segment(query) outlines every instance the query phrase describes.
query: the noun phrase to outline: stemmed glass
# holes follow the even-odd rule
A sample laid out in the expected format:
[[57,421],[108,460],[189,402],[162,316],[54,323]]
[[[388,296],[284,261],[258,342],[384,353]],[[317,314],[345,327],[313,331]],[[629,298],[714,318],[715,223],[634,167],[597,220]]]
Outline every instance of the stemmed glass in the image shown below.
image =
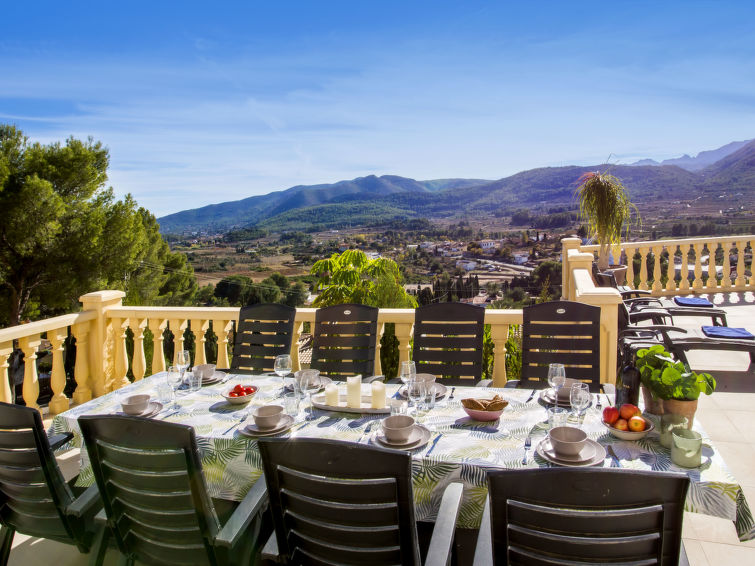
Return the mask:
[[404,384],[408,386],[409,382],[415,378],[416,374],[416,367],[414,361],[408,360],[410,361],[402,361],[399,376],[401,380]]
[[407,397],[410,403],[414,405],[414,411],[415,415],[418,415],[421,407],[425,400],[427,391],[427,385],[425,381],[416,379],[416,377],[407,383]]
[[573,383],[570,390],[570,402],[572,410],[576,412],[578,422],[581,422],[582,415],[589,405],[591,400],[588,385],[587,383],[579,382],[577,383]]
[[565,382],[565,369],[563,364],[553,363],[549,365],[547,380],[553,389],[556,407],[558,404],[558,396],[560,389]]
[[314,415],[312,401],[312,393],[320,389],[321,382],[318,370],[308,369],[310,370],[301,370],[295,374],[295,379],[299,389],[304,394],[308,394],[310,408],[309,415],[306,420],[314,420]]
[[189,351],[186,350],[176,351],[176,359],[175,363],[180,372],[181,379],[183,380],[186,371],[191,364],[190,355]]
[[181,385],[183,381],[183,376],[182,372],[180,368],[176,366],[170,366],[167,371],[166,378],[167,383],[169,384],[173,391],[173,397],[174,403],[173,408],[177,409],[181,407],[178,405],[177,396],[177,390]]
[[292,360],[289,354],[277,355],[274,362],[274,371],[283,381],[283,378],[291,373],[292,365]]

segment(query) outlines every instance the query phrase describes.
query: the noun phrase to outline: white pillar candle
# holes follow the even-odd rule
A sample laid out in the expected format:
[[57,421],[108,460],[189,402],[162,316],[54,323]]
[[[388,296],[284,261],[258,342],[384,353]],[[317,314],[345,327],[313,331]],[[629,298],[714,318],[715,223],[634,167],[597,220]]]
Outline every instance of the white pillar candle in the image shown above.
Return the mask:
[[339,402],[339,393],[337,385],[332,383],[327,385],[325,389],[325,404],[331,406],[338,406]]
[[385,384],[379,381],[375,381],[371,383],[371,405],[373,409],[382,409],[386,407],[386,403]]
[[361,384],[362,380],[361,375],[359,376],[347,377],[347,407],[352,408],[361,408]]

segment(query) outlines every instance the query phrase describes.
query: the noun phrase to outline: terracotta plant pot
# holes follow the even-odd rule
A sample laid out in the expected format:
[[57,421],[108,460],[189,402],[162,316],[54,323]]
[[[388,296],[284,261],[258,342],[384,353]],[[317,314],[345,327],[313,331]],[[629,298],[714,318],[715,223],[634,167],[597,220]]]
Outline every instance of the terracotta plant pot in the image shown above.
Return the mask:
[[628,268],[626,265],[616,264],[617,265],[612,264],[604,271],[613,273],[614,277],[616,281],[617,285],[622,286],[626,284],[626,275]]
[[664,414],[676,414],[684,416],[688,419],[688,429],[692,428],[694,418],[698,404],[698,400],[679,400],[671,399],[669,400],[663,400],[663,408]]
[[663,400],[659,399],[654,399],[651,394],[649,389],[642,384],[641,388],[643,395],[644,404],[645,412],[656,415],[663,415],[664,411]]

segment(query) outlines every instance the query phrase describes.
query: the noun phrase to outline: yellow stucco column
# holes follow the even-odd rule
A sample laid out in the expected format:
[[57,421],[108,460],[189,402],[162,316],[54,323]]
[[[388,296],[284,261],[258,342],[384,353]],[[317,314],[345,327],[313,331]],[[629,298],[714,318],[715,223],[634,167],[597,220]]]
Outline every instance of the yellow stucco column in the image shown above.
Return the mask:
[[90,358],[90,383],[93,394],[96,398],[107,392],[106,385],[114,379],[115,371],[114,365],[115,359],[115,340],[119,338],[115,334],[112,325],[105,315],[106,311],[113,308],[122,306],[122,300],[125,296],[124,291],[110,290],[91,292],[78,298],[85,310],[95,312],[97,316],[93,321],[89,335]]

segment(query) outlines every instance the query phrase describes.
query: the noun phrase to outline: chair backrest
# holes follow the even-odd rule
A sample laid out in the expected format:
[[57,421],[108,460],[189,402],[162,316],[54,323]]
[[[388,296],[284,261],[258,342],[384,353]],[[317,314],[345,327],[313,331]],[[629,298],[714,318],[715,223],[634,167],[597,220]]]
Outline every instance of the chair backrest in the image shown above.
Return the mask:
[[62,475],[50,447],[40,414],[37,410],[22,406],[0,403],[0,523],[28,535],[74,543],[80,533],[76,524],[67,517],[65,509],[73,500],[74,496]]
[[680,554],[683,511],[689,480],[685,474],[613,469],[549,469],[488,471],[488,479],[494,564],[547,564],[618,563],[676,565]]
[[251,372],[273,372],[275,357],[282,354],[289,354],[291,349],[296,309],[287,305],[277,304],[264,304],[260,303],[241,308],[237,325],[231,368],[236,373]]
[[562,363],[565,367],[566,377],[587,382],[594,392],[600,387],[600,307],[569,301],[554,301],[525,307],[523,311],[522,340],[522,365],[520,387],[546,387],[549,363]]
[[413,357],[418,373],[430,373],[447,383],[470,384],[480,380],[482,375],[482,363],[485,308],[463,303],[432,303],[415,309]]
[[188,426],[133,417],[106,415],[102,416],[86,415],[78,420],[112,533],[121,553],[149,564],[180,565],[213,565],[217,562],[211,545],[221,525],[207,491],[197,450],[194,428]]
[[260,439],[259,446],[262,458],[279,553],[289,564],[380,564],[411,565],[420,564],[411,482],[411,458],[409,453],[326,439]]
[[598,272],[594,274],[596,284],[600,287],[605,287],[618,289],[618,285],[613,273],[608,273]]
[[364,376],[372,376],[374,371],[377,334],[377,320],[379,308],[355,304],[343,304],[317,309],[315,318],[311,367],[318,370],[332,379],[343,380],[350,375],[362,374]]

